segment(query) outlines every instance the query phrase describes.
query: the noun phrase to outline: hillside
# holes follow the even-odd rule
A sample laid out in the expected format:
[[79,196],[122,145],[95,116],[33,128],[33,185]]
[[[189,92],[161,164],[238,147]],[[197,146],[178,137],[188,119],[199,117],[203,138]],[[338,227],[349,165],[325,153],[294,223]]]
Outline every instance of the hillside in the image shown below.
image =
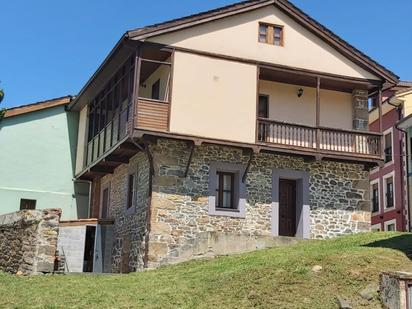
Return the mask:
[[[211,260],[195,261],[136,274],[124,275],[62,275],[27,277],[17,277],[0,273],[0,307],[45,307],[49,308],[66,307],[104,308],[108,307],[183,308],[248,308],[252,307],[271,308],[336,308],[336,296],[340,295],[348,299],[354,308],[380,308],[378,299],[367,301],[357,293],[370,284],[378,282],[378,273],[382,270],[401,270],[412,271],[412,264],[406,255],[412,254],[412,235],[397,233],[375,233],[358,235],[323,241],[306,241],[290,247],[276,248],[235,256],[218,258]],[[322,266],[322,270],[316,273],[311,269],[316,265]]]

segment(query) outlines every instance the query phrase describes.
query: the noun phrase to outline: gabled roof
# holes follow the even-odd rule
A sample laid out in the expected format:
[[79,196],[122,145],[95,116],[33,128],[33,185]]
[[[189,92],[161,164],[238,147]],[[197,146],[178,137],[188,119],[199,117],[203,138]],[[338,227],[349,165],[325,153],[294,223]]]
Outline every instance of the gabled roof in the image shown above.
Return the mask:
[[46,109],[54,107],[63,105],[67,105],[72,101],[73,97],[69,95],[67,96],[61,97],[29,104],[15,107],[7,109],[6,114],[5,112],[4,118],[7,118],[29,113]]
[[322,25],[287,0],[249,0],[212,10],[148,26],[132,30],[126,33],[127,37],[137,40],[141,40],[167,33],[191,27],[218,19],[246,12],[270,5],[274,5],[297,22],[326,42],[352,61],[367,70],[379,76],[392,83],[397,83],[399,78],[393,72],[381,65]]

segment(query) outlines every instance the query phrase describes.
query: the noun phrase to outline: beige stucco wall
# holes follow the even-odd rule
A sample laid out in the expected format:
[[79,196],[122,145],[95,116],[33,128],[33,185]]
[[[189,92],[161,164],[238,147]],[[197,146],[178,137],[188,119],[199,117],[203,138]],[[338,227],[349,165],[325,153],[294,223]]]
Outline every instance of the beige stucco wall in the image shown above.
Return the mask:
[[411,114],[412,114],[412,91],[399,95],[398,98],[404,101],[404,115],[405,117]]
[[[380,109],[376,108],[369,112],[369,124],[373,123],[375,121],[379,118],[379,110]],[[394,109],[395,107],[391,105],[386,102],[382,104],[382,115],[384,115]]]
[[[361,78],[378,79],[377,77],[357,66],[323,41],[273,6],[270,6],[208,23],[187,29],[174,32],[149,39],[151,41],[170,45],[250,59],[272,63],[330,73]],[[275,24],[284,25],[284,47],[275,46],[258,42],[258,22],[265,22]]]
[[[260,81],[259,86],[259,94],[269,95],[269,118],[280,121],[312,126],[316,126],[316,88],[302,87],[298,85],[293,85],[267,81]],[[320,94],[321,102],[320,125],[327,127],[346,129],[352,129],[352,111],[351,94],[347,93],[325,90],[322,89]],[[303,95],[299,98],[296,93],[300,88],[304,89]]]
[[76,175],[82,171],[84,166],[85,156],[85,150],[87,146],[86,133],[87,135],[87,113],[88,109],[86,105],[80,112],[79,117],[78,138],[77,149],[76,162],[75,173]]
[[176,52],[173,73],[173,84],[170,127],[170,132],[188,134],[242,142],[254,143],[255,141],[257,70],[256,66],[179,52]]
[[345,129],[352,130],[353,126],[352,119],[352,94],[348,93],[326,90],[321,90],[320,95],[320,125],[325,127]]

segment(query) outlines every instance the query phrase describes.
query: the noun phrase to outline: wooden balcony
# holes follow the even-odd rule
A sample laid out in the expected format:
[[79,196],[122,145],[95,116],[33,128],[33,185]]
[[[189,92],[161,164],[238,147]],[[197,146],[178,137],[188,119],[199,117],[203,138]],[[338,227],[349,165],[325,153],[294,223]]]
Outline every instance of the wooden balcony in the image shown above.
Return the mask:
[[305,151],[316,152],[322,154],[329,154],[350,156],[371,159],[382,159],[381,146],[381,134],[370,132],[347,130],[319,127],[319,128],[264,119],[257,119],[257,143],[260,144],[301,151]]
[[86,166],[88,166],[101,158],[104,154],[110,150],[122,140],[126,137],[127,133],[127,127],[130,111],[130,105],[129,105],[113,117],[112,121],[111,121],[95,136],[88,142],[87,147]]

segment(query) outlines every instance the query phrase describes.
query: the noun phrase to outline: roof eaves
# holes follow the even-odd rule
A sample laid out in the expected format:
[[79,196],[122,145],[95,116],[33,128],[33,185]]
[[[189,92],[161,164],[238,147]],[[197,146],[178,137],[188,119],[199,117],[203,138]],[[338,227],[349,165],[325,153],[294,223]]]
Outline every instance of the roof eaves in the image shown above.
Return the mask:
[[74,108],[74,107],[77,103],[79,99],[86,90],[90,85],[98,74],[99,74],[119,48],[122,44],[127,38],[127,33],[124,33],[119,40],[109,53],[104,60],[97,69],[80,91],[79,93],[73,101],[68,105],[67,110],[70,110],[69,111]]
[[231,15],[237,14],[257,8],[267,6],[273,4],[276,0],[250,0],[236,3],[223,7],[218,8],[171,20],[127,31],[128,38],[139,39],[143,39],[157,35],[161,32],[169,32],[178,30],[183,27],[194,24],[204,23],[205,22],[222,18],[227,16],[227,14]]
[[73,100],[74,96],[70,95],[60,97],[51,99],[23,105],[17,106],[10,108],[7,109],[4,118],[8,118],[37,111],[63,105],[67,105]]
[[367,55],[358,49],[324,26],[304,12],[288,0],[276,0],[274,4],[278,4],[281,7],[288,8],[294,13],[296,13],[296,16],[305,21],[312,26],[321,33],[323,33],[331,39],[341,47],[345,49],[350,53],[355,55],[359,58],[363,60],[375,69],[375,71],[379,71],[381,76],[382,73],[392,81],[398,83],[400,78],[393,72],[377,62]]

